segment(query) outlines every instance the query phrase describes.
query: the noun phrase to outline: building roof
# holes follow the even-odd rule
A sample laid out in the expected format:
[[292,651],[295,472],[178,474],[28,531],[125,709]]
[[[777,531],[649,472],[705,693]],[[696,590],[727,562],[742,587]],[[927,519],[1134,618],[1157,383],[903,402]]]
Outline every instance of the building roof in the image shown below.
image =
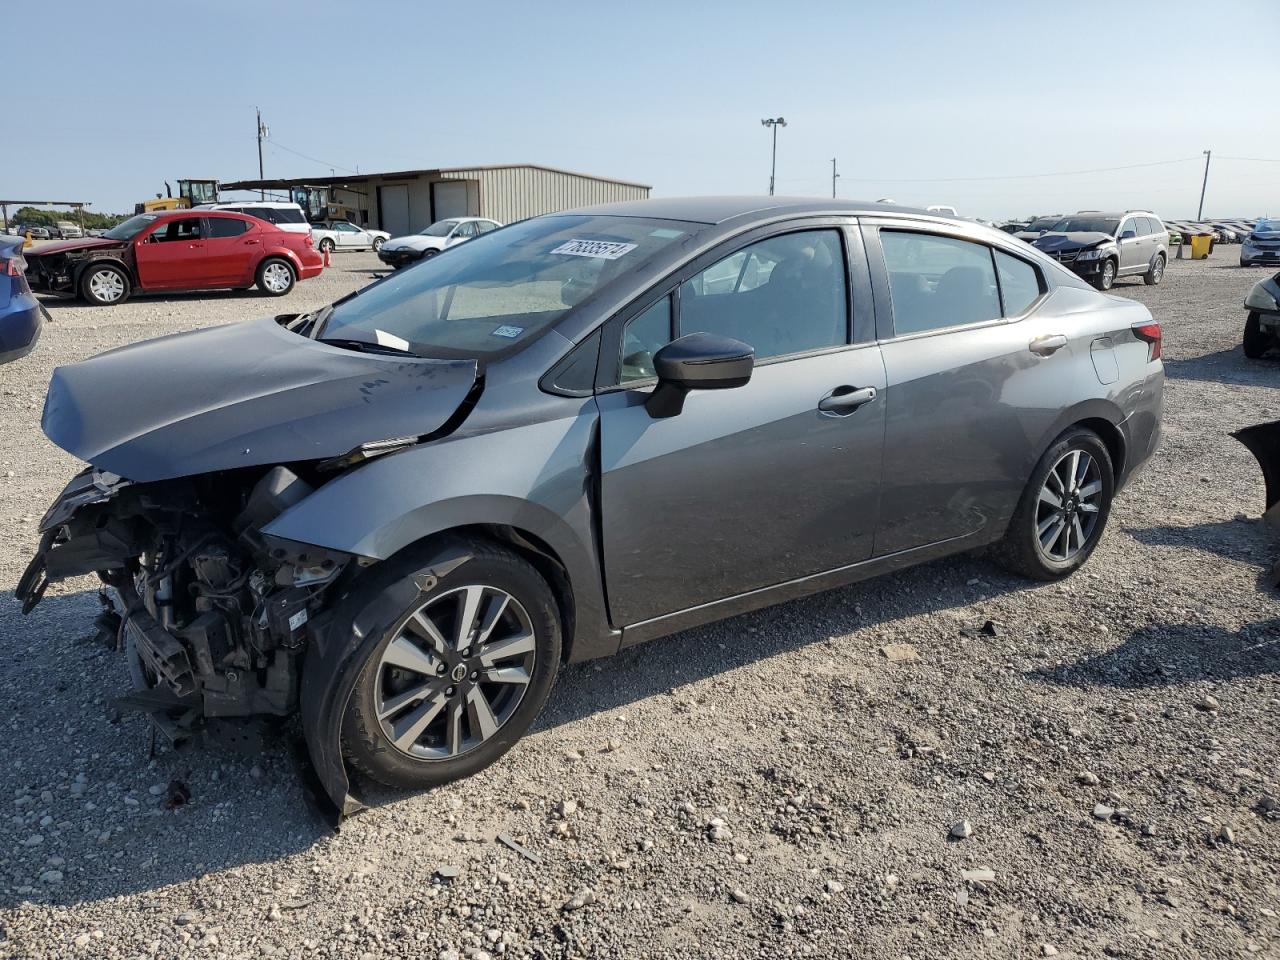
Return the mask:
[[645,189],[653,189],[649,185],[539,164],[521,163],[511,164],[479,165],[351,174],[341,176],[284,178],[220,182],[220,190],[245,190],[286,189],[297,186],[341,187],[355,183],[364,183],[376,179],[414,179],[478,171],[517,169],[531,169]]
[[924,210],[892,203],[794,197],[732,196],[663,198],[612,202],[562,211],[552,215],[582,214],[637,217],[678,220],[714,224],[741,217],[768,218],[783,213],[806,214],[908,214],[936,217],[941,215]]

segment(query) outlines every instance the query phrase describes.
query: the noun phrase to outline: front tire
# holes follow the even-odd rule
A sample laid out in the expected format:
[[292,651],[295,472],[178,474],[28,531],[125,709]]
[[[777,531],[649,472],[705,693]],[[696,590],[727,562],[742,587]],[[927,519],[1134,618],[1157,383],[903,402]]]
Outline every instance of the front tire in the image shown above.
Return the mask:
[[1093,279],[1093,284],[1098,290],[1106,291],[1111,289],[1115,281],[1117,269],[1116,262],[1112,259],[1103,260],[1100,271]]
[[1114,466],[1107,448],[1095,432],[1078,426],[1065,431],[1047,450],[1032,473],[1002,541],[993,550],[994,558],[1010,571],[1035,580],[1052,581],[1067,577],[1086,562],[1100,539],[1108,519],[1115,488]]
[[1244,355],[1250,359],[1258,359],[1262,358],[1271,345],[1272,337],[1261,329],[1259,315],[1255,312],[1250,312],[1245,325],[1242,343]]
[[[561,656],[561,628],[555,596],[535,568],[511,550],[483,540],[464,543],[470,558],[416,597],[369,652],[346,710],[341,731],[344,756],[353,767],[377,782],[396,788],[428,788],[473,775],[499,759],[534,723],[554,684]],[[370,600],[398,578],[410,577],[421,568],[423,557],[410,556],[367,587]]]
[[1162,279],[1165,267],[1165,261],[1163,255],[1157,254],[1150,265],[1148,270],[1144,275],[1144,283],[1151,286],[1158,285]]
[[125,302],[131,293],[131,283],[128,274],[120,267],[113,264],[101,264],[92,266],[85,271],[80,280],[80,293],[83,299],[92,305],[109,306]]
[[273,257],[265,260],[259,265],[256,275],[256,284],[260,291],[268,296],[275,297],[283,296],[289,293],[295,284],[296,278],[293,268],[288,262],[282,259]]

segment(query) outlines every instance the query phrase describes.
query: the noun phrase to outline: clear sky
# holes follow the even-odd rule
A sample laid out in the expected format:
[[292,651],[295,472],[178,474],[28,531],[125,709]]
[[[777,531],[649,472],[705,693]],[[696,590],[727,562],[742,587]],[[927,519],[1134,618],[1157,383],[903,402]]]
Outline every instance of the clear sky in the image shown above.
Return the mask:
[[[1280,162],[1249,162],[1228,156],[1279,161],[1280,2],[976,2],[709,2],[429,2],[333,0],[179,1],[11,0],[0,15],[8,96],[0,141],[0,197],[91,200],[95,211],[126,211],[179,177],[256,177],[255,104],[271,129],[264,163],[269,177],[511,162],[542,163],[653,184],[655,195],[767,192],[770,142],[760,118],[785,116],[778,147],[778,193],[830,195],[830,158],[838,157],[840,196],[955,205],[963,214],[994,218],[1089,208],[1149,207],[1169,218],[1195,215],[1206,148],[1213,150],[1205,216],[1280,215]],[[1017,179],[969,179],[1060,173],[1180,160],[1119,171]]]

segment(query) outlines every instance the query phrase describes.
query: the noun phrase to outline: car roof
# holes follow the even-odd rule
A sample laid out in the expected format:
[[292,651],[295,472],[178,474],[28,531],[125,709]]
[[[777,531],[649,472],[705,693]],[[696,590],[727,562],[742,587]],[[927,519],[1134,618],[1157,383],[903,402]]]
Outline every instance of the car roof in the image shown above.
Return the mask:
[[932,211],[891,203],[793,197],[727,196],[664,198],[614,202],[567,210],[554,215],[597,215],[679,220],[709,224],[717,224],[736,219],[770,220],[788,214],[802,215],[839,214],[885,215],[908,214],[937,217]]
[[146,213],[159,219],[168,219],[186,216],[209,216],[239,219],[257,219],[250,216],[229,210],[220,210],[196,207],[162,211],[150,211]]

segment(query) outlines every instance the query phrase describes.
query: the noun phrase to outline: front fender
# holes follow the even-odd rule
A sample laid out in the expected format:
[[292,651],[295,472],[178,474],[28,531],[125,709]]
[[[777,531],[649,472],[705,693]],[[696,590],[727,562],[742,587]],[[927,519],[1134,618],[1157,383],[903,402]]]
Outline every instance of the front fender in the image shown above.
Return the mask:
[[503,525],[539,539],[551,549],[565,569],[573,594],[575,629],[571,647],[573,660],[614,652],[618,640],[608,623],[593,525],[593,497],[598,413],[593,399],[571,401],[572,415],[481,434],[457,435],[376,459],[332,480],[264,528],[267,534],[383,561],[426,537],[470,525]]

